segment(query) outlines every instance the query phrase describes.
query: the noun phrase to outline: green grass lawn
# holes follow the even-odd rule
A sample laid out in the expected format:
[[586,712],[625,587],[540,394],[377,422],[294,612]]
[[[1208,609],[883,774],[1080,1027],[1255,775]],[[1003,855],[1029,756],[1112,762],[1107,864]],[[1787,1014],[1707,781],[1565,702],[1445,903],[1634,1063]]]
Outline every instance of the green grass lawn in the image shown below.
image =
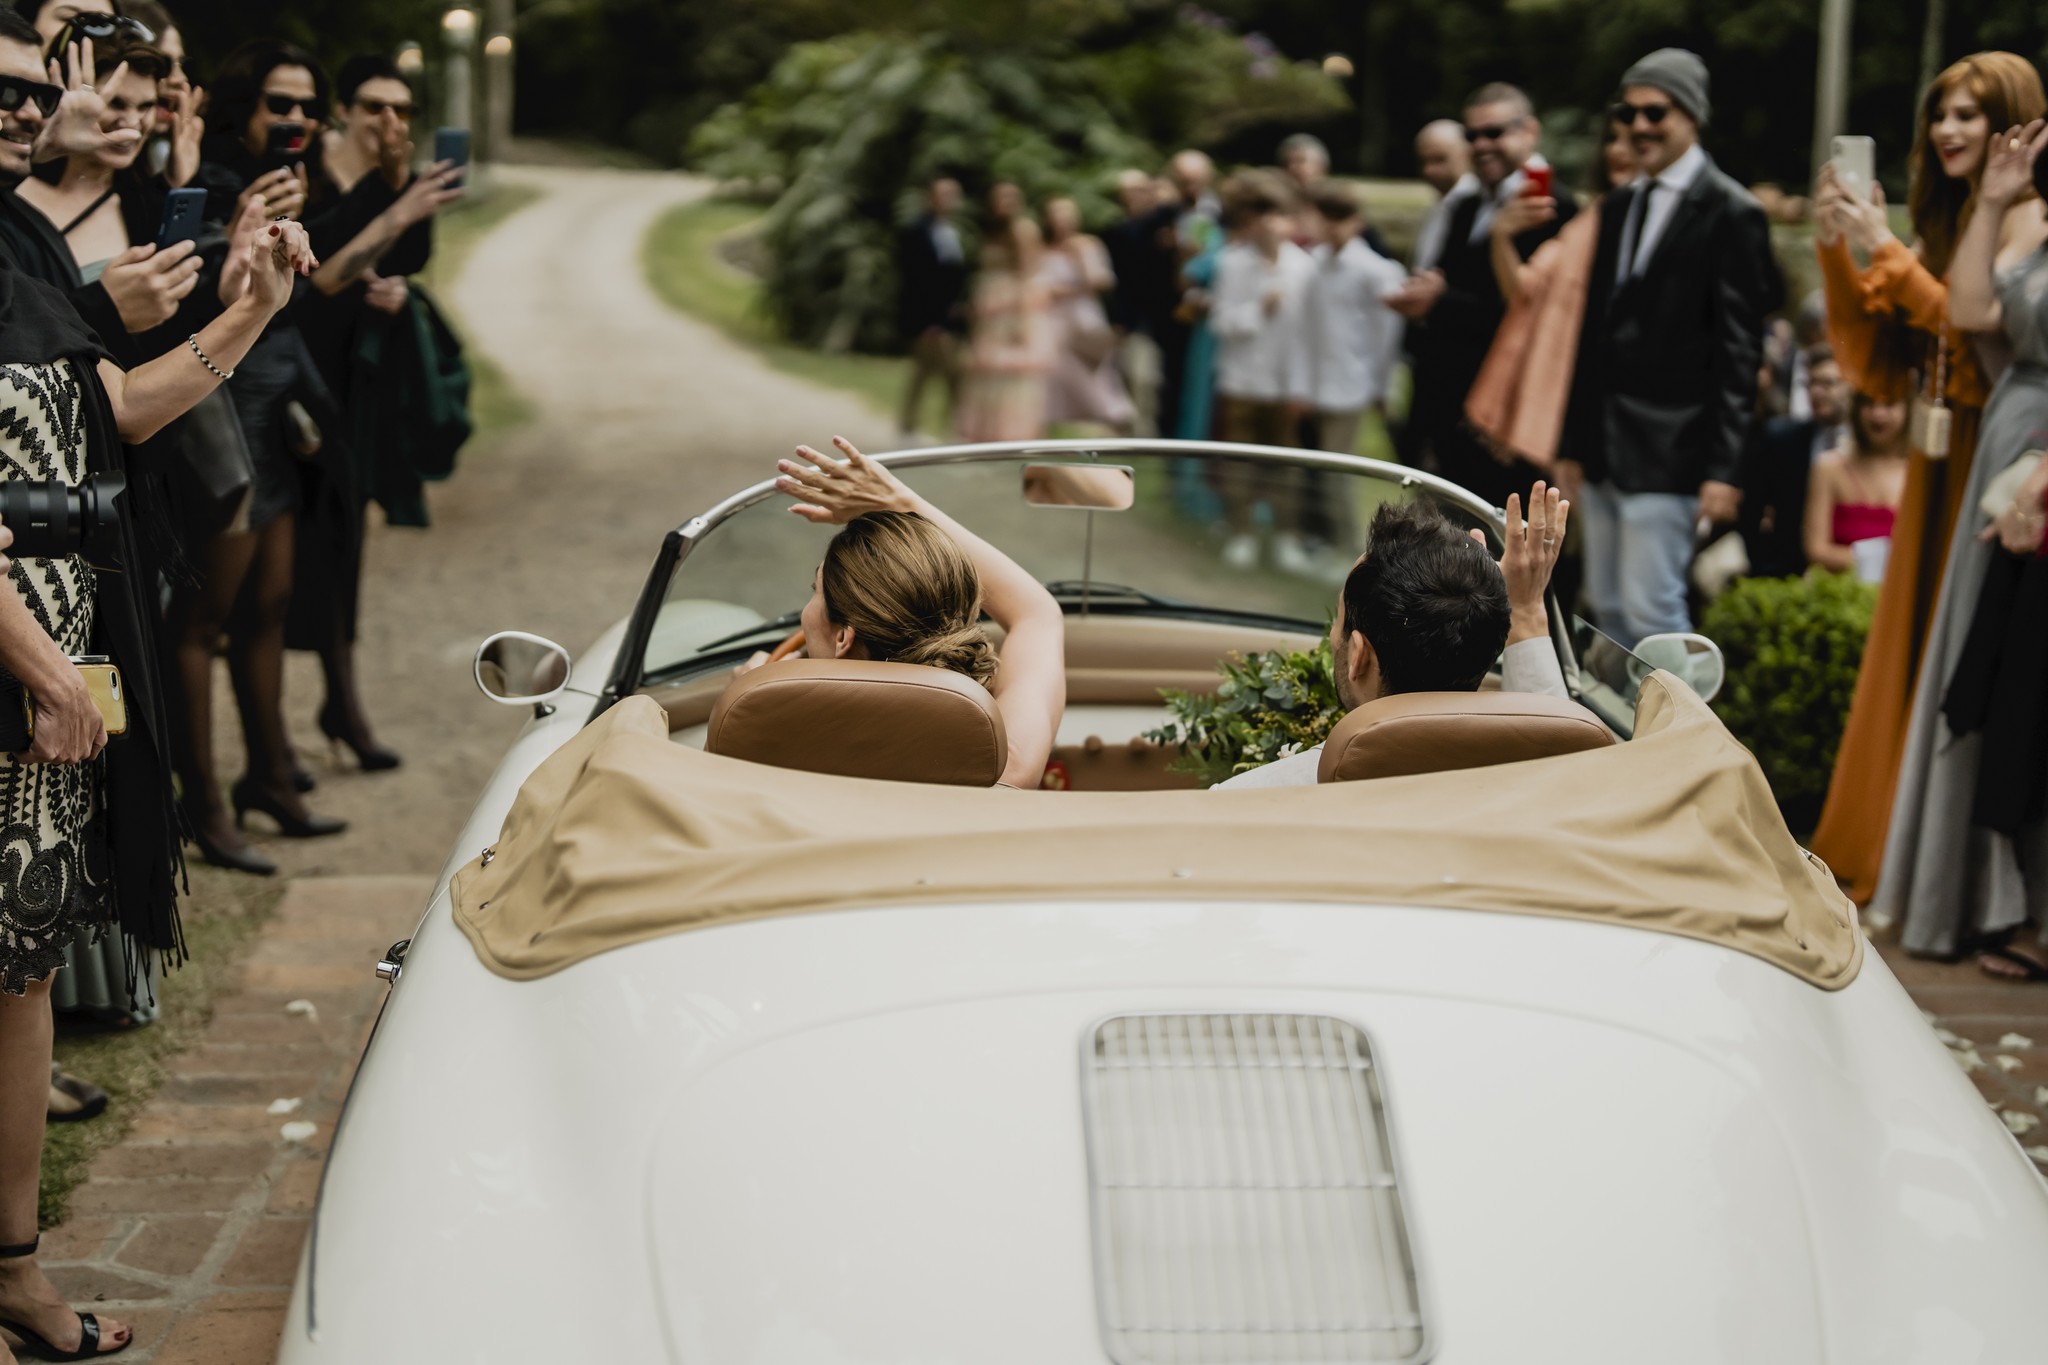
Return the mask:
[[[539,191],[525,186],[500,186],[484,191],[439,215],[435,224],[435,253],[427,269],[418,277],[445,307],[445,296],[483,235],[541,195]],[[465,356],[472,375],[471,409],[477,437],[481,438],[513,429],[532,419],[532,405],[509,384],[502,372],[480,348],[468,347]],[[460,319],[452,319],[460,332]]]
[[128,1031],[59,1037],[55,1057],[70,1072],[100,1085],[111,1095],[109,1109],[98,1118],[81,1123],[49,1126],[44,1146],[39,1197],[39,1224],[46,1229],[62,1221],[71,1192],[84,1180],[95,1154],[121,1140],[166,1074],[165,1061],[198,1041],[220,993],[233,982],[246,946],[281,898],[284,884],[194,863],[190,868],[191,895],[180,905],[191,961],[158,979],[161,1016],[149,1026]]
[[760,307],[760,283],[720,255],[720,242],[750,229],[763,213],[759,206],[727,200],[704,200],[674,208],[657,220],[643,242],[642,261],[646,276],[659,297],[679,311],[715,327],[731,339],[754,350],[773,367],[807,381],[854,394],[881,414],[894,414],[906,379],[906,362],[901,358],[854,354],[829,354],[794,345],[778,337]]

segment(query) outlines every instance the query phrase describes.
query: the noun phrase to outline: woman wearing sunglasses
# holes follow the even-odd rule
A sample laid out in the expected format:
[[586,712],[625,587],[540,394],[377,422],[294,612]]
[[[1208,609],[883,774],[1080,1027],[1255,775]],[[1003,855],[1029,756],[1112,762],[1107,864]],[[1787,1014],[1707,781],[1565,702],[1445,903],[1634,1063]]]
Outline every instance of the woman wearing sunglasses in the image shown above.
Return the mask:
[[455,169],[444,163],[415,176],[411,128],[416,106],[412,88],[389,58],[365,55],[343,64],[337,84],[337,125],[322,134],[310,172],[306,227],[324,263],[294,311],[325,379],[347,410],[352,445],[376,453],[376,463],[348,486],[327,489],[326,511],[343,519],[338,534],[323,538],[333,553],[298,556],[292,645],[313,647],[322,661],[325,692],[319,727],[338,750],[346,746],[365,772],[396,768],[401,756],[376,741],[358,685],[354,657],[364,515],[373,492],[384,502],[388,521],[424,525],[424,508],[406,501],[406,486],[374,486],[385,469],[405,465],[423,440],[432,440],[431,425],[400,394],[419,392],[419,383],[402,384],[402,366],[419,364],[420,349],[406,277],[424,269],[432,252],[431,218],[461,195]]
[[1938,398],[1950,413],[1944,449],[1927,450],[1928,424],[1915,422],[1906,485],[1895,520],[1887,569],[1823,814],[1811,845],[1862,904],[1876,892],[1929,623],[1926,604],[1934,601],[1975,454],[1990,383],[1979,347],[1985,343],[1949,321],[1949,278],[1956,247],[1973,216],[1990,137],[2048,112],[2041,78],[2030,62],[2010,52],[1984,52],[1965,58],[1941,73],[1922,96],[1910,164],[1911,245],[1893,236],[1879,187],[1866,198],[1847,189],[1825,165],[1817,185],[1815,219],[1831,346],[1849,384],[1857,391],[1892,400],[1914,396],[1923,411]]
[[[5,830],[6,856],[0,859],[0,1327],[44,1358],[81,1359],[122,1350],[133,1338],[123,1325],[71,1310],[37,1264],[37,1185],[51,1052],[50,981],[67,942],[96,925],[160,923],[166,945],[177,945],[177,828],[163,755],[166,726],[154,695],[154,567],[137,543],[136,483],[117,523],[96,547],[119,572],[96,574],[79,556],[26,556],[16,543],[9,592],[0,592],[0,659],[39,702],[29,754],[0,757],[0,828]],[[289,300],[293,278],[314,268],[301,228],[285,224],[267,226],[242,262],[246,286],[226,309],[171,353],[132,369],[116,364],[61,291],[12,268],[0,273],[0,478],[79,481],[130,471],[122,444],[141,445],[194,405],[240,365],[268,321]],[[72,655],[109,653],[122,671],[129,707],[129,731],[113,744]],[[45,124],[39,103],[30,100],[0,114],[0,174],[23,177]],[[0,12],[0,78],[19,83],[37,75],[42,59],[33,29],[16,13]]]
[[[220,865],[260,874],[275,871],[236,832],[251,810],[267,815],[285,837],[306,838],[340,833],[345,823],[312,815],[305,802],[284,719],[282,696],[286,619],[291,601],[302,494],[302,456],[332,467],[346,464],[334,402],[289,312],[274,318],[229,385],[254,474],[245,513],[220,533],[205,551],[203,585],[173,604],[188,718],[202,723],[212,671],[197,662],[224,625],[247,758],[246,771],[222,800],[203,727],[193,737],[187,811],[203,857]],[[330,101],[328,80],[308,52],[276,39],[245,43],[219,64],[212,93],[203,161],[196,183],[210,190],[209,217],[232,223],[260,195],[265,218],[298,218],[304,208],[307,162]]]

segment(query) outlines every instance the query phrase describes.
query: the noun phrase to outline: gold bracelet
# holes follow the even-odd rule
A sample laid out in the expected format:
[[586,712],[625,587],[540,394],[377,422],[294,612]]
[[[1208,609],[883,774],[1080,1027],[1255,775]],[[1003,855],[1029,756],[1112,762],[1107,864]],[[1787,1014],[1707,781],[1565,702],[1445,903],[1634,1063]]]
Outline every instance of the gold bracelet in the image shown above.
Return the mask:
[[188,337],[188,346],[204,366],[222,382],[232,379],[234,372],[221,370],[206,354],[199,345],[197,332]]

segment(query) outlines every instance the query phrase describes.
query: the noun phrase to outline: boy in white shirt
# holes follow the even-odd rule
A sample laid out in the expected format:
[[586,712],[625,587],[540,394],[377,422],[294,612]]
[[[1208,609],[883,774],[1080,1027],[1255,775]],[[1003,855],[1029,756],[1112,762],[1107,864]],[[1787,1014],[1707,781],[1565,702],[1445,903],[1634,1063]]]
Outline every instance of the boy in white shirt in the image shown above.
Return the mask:
[[1354,190],[1327,182],[1312,195],[1322,240],[1312,253],[1316,268],[1302,301],[1300,342],[1290,350],[1289,399],[1316,417],[1321,450],[1352,454],[1364,411],[1381,406],[1400,349],[1403,321],[1383,300],[1406,282],[1406,270],[1376,252],[1359,237],[1365,221]]
[[[1238,198],[1249,224],[1242,237],[1218,255],[1209,322],[1218,339],[1215,379],[1218,435],[1224,441],[1275,446],[1293,446],[1289,400],[1290,353],[1300,338],[1303,294],[1316,270],[1311,257],[1289,239],[1294,221],[1280,189],[1263,178],[1243,177],[1226,187],[1226,193]],[[1264,501],[1273,515],[1276,559],[1299,547],[1301,486],[1294,470],[1267,471],[1229,462],[1222,467],[1222,492],[1232,531],[1223,559],[1234,568],[1249,568],[1258,561],[1259,543],[1253,532],[1255,505]]]

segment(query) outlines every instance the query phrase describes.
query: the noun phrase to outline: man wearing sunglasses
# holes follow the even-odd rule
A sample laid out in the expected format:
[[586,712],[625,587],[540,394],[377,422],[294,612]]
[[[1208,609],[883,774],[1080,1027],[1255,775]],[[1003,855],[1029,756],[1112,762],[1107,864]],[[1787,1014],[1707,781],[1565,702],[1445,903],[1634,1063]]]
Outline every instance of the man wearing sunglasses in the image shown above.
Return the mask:
[[1612,116],[1628,130],[1641,169],[1635,180],[1604,200],[1563,448],[1583,470],[1578,506],[1584,528],[1587,588],[1602,628],[1629,647],[1648,634],[1690,629],[1686,576],[1700,525],[1733,522],[1742,496],[1736,483],[1758,382],[1765,314],[1782,292],[1762,208],[1743,187],[1718,170],[1697,139],[1710,114],[1707,70],[1695,53],[1669,48],[1650,53],[1626,72]]
[[89,153],[95,146],[140,137],[133,127],[110,132],[101,127],[107,103],[101,93],[126,72],[125,64],[95,87],[90,42],[66,51],[63,86],[50,83],[35,30],[14,11],[0,11],[0,187],[0,260],[66,293],[82,318],[119,355],[123,338],[161,325],[175,315],[179,302],[194,289],[200,264],[189,241],[160,252],[147,243],[114,255],[97,282],[82,283],[68,245],[48,220],[17,200],[12,187],[28,176],[33,162]]
[[[1501,206],[1530,190],[1525,169],[1536,155],[1542,131],[1528,96],[1512,84],[1491,83],[1474,92],[1465,103],[1463,127],[1476,189],[1456,199],[1447,215],[1433,268],[1420,272],[1388,300],[1389,306],[1411,320],[1409,347],[1413,358],[1413,395],[1409,420],[1411,449],[1445,477],[1500,507],[1511,492],[1528,487],[1540,472],[1527,465],[1507,466],[1495,460],[1464,422],[1463,407],[1507,309],[1491,261],[1491,227]],[[1567,193],[1557,197],[1554,216],[1514,237],[1515,248],[1524,261],[1576,214],[1576,205]]]

